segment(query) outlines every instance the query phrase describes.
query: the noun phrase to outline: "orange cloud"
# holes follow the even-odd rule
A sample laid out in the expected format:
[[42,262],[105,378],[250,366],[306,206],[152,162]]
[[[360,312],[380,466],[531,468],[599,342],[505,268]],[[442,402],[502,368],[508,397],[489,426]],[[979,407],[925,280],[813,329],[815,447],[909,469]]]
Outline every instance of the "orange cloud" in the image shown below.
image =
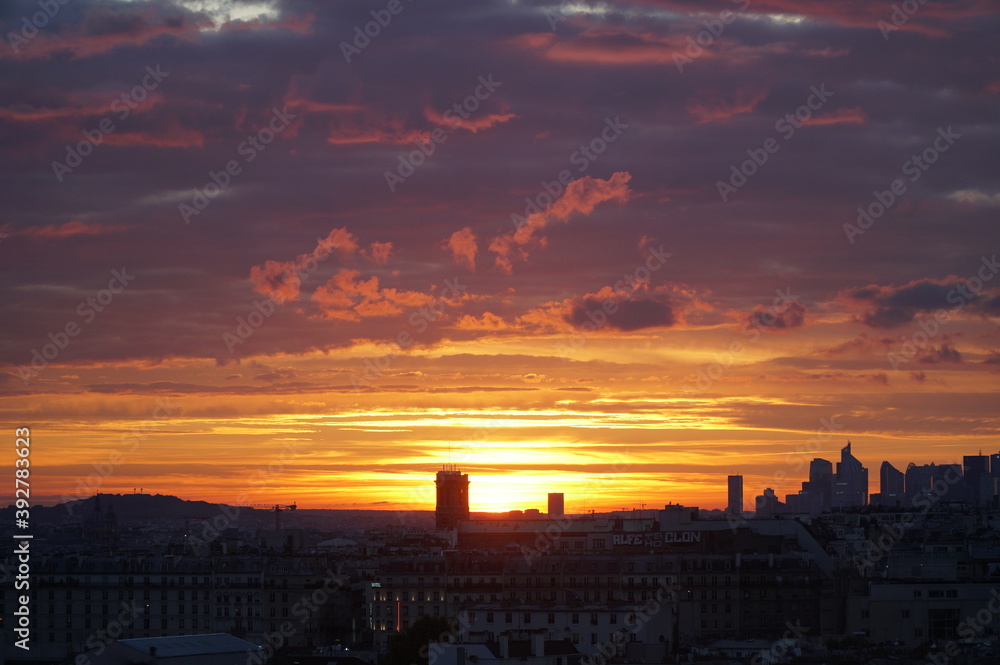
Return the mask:
[[378,143],[405,144],[418,140],[429,141],[430,132],[408,128],[402,119],[396,118],[381,118],[373,111],[368,110],[354,117],[336,117],[331,120],[331,132],[326,142],[336,145],[366,143]]
[[253,266],[250,273],[250,278],[255,291],[269,297],[278,303],[282,303],[297,298],[301,288],[301,280],[296,271],[297,265],[295,261],[281,261],[267,260],[263,265]]
[[485,312],[481,317],[477,318],[471,315],[464,315],[454,324],[453,328],[461,330],[474,331],[496,331],[509,330],[513,327],[505,321],[501,317],[490,312]]
[[478,252],[477,238],[469,226],[453,233],[446,242],[447,249],[451,252],[453,259],[457,265],[465,267],[474,273],[475,269],[475,257]]
[[171,126],[154,131],[122,133],[112,133],[105,135],[104,140],[108,145],[124,147],[129,146],[178,147],[204,147],[204,135],[198,130],[184,128],[174,122]]
[[724,121],[736,115],[753,111],[759,102],[766,97],[768,91],[752,87],[737,89],[733,94],[731,100],[713,91],[703,92],[695,99],[689,102],[685,110],[699,118],[698,123],[701,124],[714,121]]
[[13,234],[43,240],[59,240],[78,235],[102,235],[126,230],[127,226],[117,225],[108,225],[97,223],[89,224],[76,220],[60,225],[53,224],[40,227],[29,227],[20,230]]
[[866,117],[863,111],[859,107],[840,109],[836,111],[819,116],[814,116],[805,121],[803,124],[814,125],[853,124],[862,124],[866,121]]
[[319,307],[325,317],[355,322],[368,317],[392,316],[402,313],[404,307],[418,307],[432,302],[434,297],[420,292],[400,290],[393,288],[380,289],[378,277],[373,276],[366,280],[359,280],[360,271],[351,269],[342,269],[313,293],[312,299]]
[[463,118],[457,115],[452,115],[448,117],[433,109],[427,108],[424,112],[424,118],[437,125],[464,129],[473,133],[486,129],[505,122],[518,116],[512,113],[490,114],[474,118]]
[[566,222],[575,213],[590,214],[598,204],[612,199],[624,203],[629,199],[631,192],[627,184],[632,177],[628,172],[616,172],[607,181],[585,176],[569,184],[562,196],[544,211],[530,214],[516,231],[492,239],[489,249],[496,254],[496,265],[503,272],[508,274],[512,273],[512,260],[516,255],[523,260],[527,258],[526,247],[534,243],[545,245],[545,237],[536,237],[536,233],[553,222]]
[[369,250],[362,251],[362,255],[376,265],[383,266],[387,264],[389,259],[393,252],[393,242],[374,242],[369,245]]
[[344,228],[332,229],[325,238],[318,239],[316,247],[311,253],[301,254],[293,260],[285,261],[268,260],[263,265],[253,266],[250,273],[250,279],[256,292],[269,297],[279,303],[296,299],[302,290],[300,272],[316,270],[309,265],[326,259],[332,251],[344,256],[353,256],[359,249],[356,237]]
[[638,34],[616,27],[590,28],[574,38],[557,40],[554,35],[522,35],[510,41],[520,48],[544,49],[544,57],[555,61],[617,65],[654,64],[672,64],[674,51],[683,49],[686,44],[682,38],[670,36],[663,37],[646,33]]

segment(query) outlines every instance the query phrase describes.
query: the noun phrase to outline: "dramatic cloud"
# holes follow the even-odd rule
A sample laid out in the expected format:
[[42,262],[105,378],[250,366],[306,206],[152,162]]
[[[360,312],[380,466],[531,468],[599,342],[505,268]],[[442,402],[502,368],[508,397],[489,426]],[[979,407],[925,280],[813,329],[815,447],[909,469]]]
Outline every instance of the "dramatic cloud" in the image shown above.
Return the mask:
[[938,347],[931,346],[927,351],[929,352],[920,358],[920,362],[927,364],[947,363],[958,364],[962,363],[961,353],[946,343]]
[[[296,299],[300,293],[303,271],[312,272],[320,261],[324,261],[334,252],[343,257],[349,257],[355,254],[359,248],[356,237],[344,228],[334,229],[324,238],[317,239],[317,245],[311,253],[301,254],[293,260],[285,261],[268,260],[262,265],[251,267],[250,278],[256,292],[269,297],[280,303]],[[374,261],[387,260],[392,244],[376,243],[378,247],[372,246],[372,256]]]
[[424,117],[431,122],[439,126],[464,129],[473,133],[504,123],[517,117],[514,113],[492,113],[468,118],[464,118],[456,114],[452,114],[447,117],[439,111],[427,108],[424,112]]
[[627,202],[631,194],[628,184],[632,176],[626,172],[617,172],[606,180],[597,179],[587,176],[569,183],[561,197],[546,209],[529,214],[515,231],[493,238],[488,249],[497,254],[496,265],[503,272],[509,274],[513,271],[513,258],[524,260],[528,257],[527,248],[532,245],[545,245],[546,239],[537,233],[553,222],[566,222],[575,213],[590,214],[598,204],[608,201]]
[[366,258],[376,265],[380,266],[384,266],[388,263],[389,259],[393,253],[393,242],[373,242],[370,246],[368,250],[363,250],[362,252]]
[[668,298],[658,299],[651,297],[640,297],[635,299],[620,299],[602,300],[587,298],[576,304],[565,319],[573,325],[586,330],[590,328],[599,329],[606,326],[623,331],[632,331],[653,328],[664,328],[672,326],[677,322],[673,305]]
[[717,121],[724,121],[736,115],[750,112],[767,96],[767,91],[753,87],[739,88],[730,95],[721,94],[717,91],[710,91],[701,93],[688,103],[686,110],[691,114],[698,118],[699,124]]
[[477,238],[470,227],[466,227],[453,233],[446,242],[446,247],[450,252],[456,264],[464,267],[471,271],[475,272],[475,258],[478,251]]
[[[0,412],[48,433],[37,464],[50,470],[40,502],[56,501],[127,429],[150,420],[159,400],[178,403],[162,436],[143,441],[144,473],[119,470],[102,481],[109,492],[197,458],[160,490],[231,498],[256,464],[273,459],[275,442],[294,436],[309,447],[308,465],[289,466],[274,502],[322,505],[403,501],[447,459],[447,442],[488,440],[489,458],[468,457],[477,499],[515,509],[537,504],[537,495],[516,493],[510,478],[544,474],[553,491],[585,486],[620,453],[630,457],[628,479],[578,498],[573,510],[622,505],[618,493],[718,507],[720,468],[745,470],[748,488],[773,481],[774,462],[834,416],[856,437],[865,463],[939,460],[962,446],[994,445],[1000,309],[996,227],[1000,84],[993,63],[997,22],[995,1],[926,2],[901,25],[891,24],[892,4],[848,0],[650,0],[592,3],[409,3],[359,52],[343,52],[373,17],[366,3],[287,0],[70,0],[38,27],[39,0],[9,0],[0,9],[5,46],[0,52],[0,144],[4,210],[0,225],[0,297],[8,326],[0,327]],[[372,484],[373,469],[398,469]],[[797,298],[771,304],[777,290]],[[723,201],[718,182],[736,190]],[[845,223],[865,232],[845,238]]]
[[405,308],[419,307],[435,301],[433,296],[418,292],[379,287],[379,279],[373,276],[365,280],[359,280],[360,271],[351,269],[342,269],[313,293],[312,299],[319,307],[325,317],[356,322],[368,317],[383,317],[401,314]]
[[804,323],[806,310],[802,304],[795,300],[786,302],[776,307],[767,307],[759,306],[749,315],[747,323],[753,327],[775,331],[786,331],[801,327]]
[[850,290],[842,294],[846,302],[866,306],[860,314],[860,320],[867,326],[878,329],[892,329],[911,323],[918,314],[942,310],[954,313],[963,310],[989,316],[996,316],[1000,311],[997,307],[998,298],[993,289],[984,289],[984,282],[976,276],[966,280],[951,277],[944,280],[920,279],[899,287],[871,285]]

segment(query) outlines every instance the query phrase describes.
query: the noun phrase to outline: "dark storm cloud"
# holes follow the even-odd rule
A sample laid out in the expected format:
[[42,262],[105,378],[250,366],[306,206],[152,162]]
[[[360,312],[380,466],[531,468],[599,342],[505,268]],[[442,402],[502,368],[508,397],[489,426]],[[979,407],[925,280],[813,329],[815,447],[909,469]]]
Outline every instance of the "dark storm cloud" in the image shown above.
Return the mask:
[[751,327],[776,331],[786,331],[801,327],[805,320],[806,308],[800,303],[796,301],[787,301],[776,307],[758,307],[748,318],[747,322]]
[[931,346],[928,350],[928,353],[920,358],[920,362],[926,364],[948,363],[957,364],[961,364],[962,360],[961,353],[946,343],[936,347]]
[[871,307],[861,313],[860,320],[868,326],[877,329],[893,329],[912,322],[918,314],[943,310],[965,309],[980,316],[997,316],[997,303],[1000,297],[993,294],[993,289],[983,288],[988,285],[978,278],[960,279],[952,277],[945,280],[921,279],[899,287],[871,285],[847,291],[844,295],[849,301],[867,304]]
[[644,298],[605,300],[586,298],[573,306],[566,318],[568,322],[578,327],[588,324],[600,328],[605,325],[618,330],[631,331],[652,328],[665,328],[673,326],[677,321],[673,305],[669,299]]

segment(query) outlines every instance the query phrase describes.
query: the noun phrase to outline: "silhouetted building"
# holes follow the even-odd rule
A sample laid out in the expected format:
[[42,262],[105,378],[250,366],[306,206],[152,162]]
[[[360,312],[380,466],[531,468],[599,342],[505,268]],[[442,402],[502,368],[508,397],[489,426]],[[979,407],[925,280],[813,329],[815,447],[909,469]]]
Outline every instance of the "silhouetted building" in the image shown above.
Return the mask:
[[830,510],[833,493],[833,468],[831,463],[827,460],[815,457],[810,464],[809,473],[809,480],[802,482],[801,490],[796,494],[785,495],[788,512],[807,513],[814,516]]
[[969,495],[962,474],[962,465],[956,464],[950,464],[940,465],[933,463],[918,466],[910,462],[905,475],[905,492],[907,499],[906,505],[915,505],[917,497],[922,496],[928,497],[934,502],[944,499],[969,501]]
[[833,489],[834,480],[833,465],[830,461],[820,458],[814,458],[810,464],[808,492],[815,497],[817,513],[828,512],[832,505]]
[[560,517],[565,514],[564,493],[548,493],[548,515],[554,517]]
[[756,517],[767,517],[775,515],[785,511],[786,504],[780,501],[772,488],[766,488],[763,494],[755,497]]
[[889,507],[900,507],[905,505],[905,478],[904,474],[887,461],[883,461],[880,470],[880,493],[871,497],[871,504]]
[[914,498],[922,494],[926,494],[930,492],[935,465],[933,464],[919,466],[912,462],[908,464],[905,474],[905,494],[907,498],[907,503],[912,504]]
[[470,515],[468,494],[469,482],[468,475],[461,473],[455,465],[447,465],[436,474],[436,507],[435,516],[436,528],[441,529],[454,528],[460,520],[468,520]]
[[106,547],[113,549],[118,546],[119,528],[112,504],[108,503],[108,512],[103,512],[101,504],[100,494],[96,494],[93,513],[84,524],[84,539],[90,542],[98,543]]
[[728,506],[727,511],[733,515],[741,515],[743,511],[743,475],[730,475],[728,478]]
[[994,495],[994,482],[990,472],[990,458],[980,454],[972,456],[963,456],[963,474],[964,482],[971,504],[978,506],[985,506],[990,504]]
[[868,469],[864,467],[860,461],[852,455],[850,442],[841,450],[841,460],[837,465],[837,470],[834,482],[834,490],[832,507],[838,508],[866,506],[868,502]]

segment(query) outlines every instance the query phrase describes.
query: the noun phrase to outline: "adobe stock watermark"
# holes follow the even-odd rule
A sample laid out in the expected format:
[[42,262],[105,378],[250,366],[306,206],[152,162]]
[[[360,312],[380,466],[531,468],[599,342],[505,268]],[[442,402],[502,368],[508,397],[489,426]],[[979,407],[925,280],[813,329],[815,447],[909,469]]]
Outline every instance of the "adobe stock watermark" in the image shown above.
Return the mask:
[[[407,321],[410,329],[399,330],[394,342],[399,350],[406,350],[415,343],[415,334],[421,334],[426,331],[430,323],[444,315],[445,307],[463,296],[468,288],[456,279],[452,280],[445,279],[443,292],[429,303],[418,308],[412,312]],[[364,369],[360,375],[352,373],[351,382],[355,388],[371,387],[373,381],[378,378],[388,369],[392,362],[399,354],[390,346],[383,354],[374,359],[364,359]]]
[[[565,515],[559,520],[555,520],[542,531],[536,533],[536,537],[531,545],[520,545],[521,553],[526,563],[530,564],[540,557],[550,552],[556,545],[564,532],[569,531],[575,522],[571,516]],[[609,471],[590,481],[587,485],[589,494],[594,495],[596,488],[614,480],[614,474],[623,473],[631,466],[628,455],[632,454],[629,449],[622,453],[617,453]]]
[[370,11],[373,20],[360,25],[355,25],[353,32],[354,37],[351,43],[342,41],[339,46],[346,62],[350,64],[353,58],[358,55],[371,44],[373,39],[377,38],[381,33],[383,29],[388,27],[395,16],[399,15],[405,8],[399,0],[390,0],[384,9]]
[[[858,217],[855,224],[844,223],[843,228],[849,242],[854,245],[856,236],[862,235],[907,193],[907,184],[901,177],[890,182],[888,189],[883,191],[875,190],[873,194],[874,201],[864,207],[857,207]],[[936,163],[942,154],[950,149],[961,135],[953,132],[950,125],[947,129],[937,128],[938,136],[919,154],[914,154],[901,165],[901,174],[907,176],[910,183],[915,182]]]
[[925,489],[911,499],[912,506],[920,509],[919,513],[907,512],[902,514],[899,520],[883,528],[878,537],[868,541],[868,547],[863,557],[856,554],[853,558],[853,562],[860,575],[864,577],[868,568],[872,568],[890,552],[895,543],[902,539],[908,527],[913,526],[918,515],[923,516],[949,492],[950,488],[963,480],[962,476],[956,472],[954,466],[947,466],[942,476],[935,479],[932,486],[929,490]]
[[144,420],[121,435],[120,440],[123,450],[112,450],[102,461],[91,463],[95,471],[84,478],[75,477],[76,485],[74,496],[62,495],[59,500],[64,504],[69,515],[73,515],[73,510],[78,506],[73,502],[91,497],[103,486],[106,479],[112,475],[116,468],[125,462],[126,454],[135,452],[148,437],[148,432],[161,426],[165,420],[172,416],[181,407],[171,404],[169,400],[157,398],[150,419]]
[[77,315],[82,319],[82,323],[72,320],[68,321],[60,330],[48,334],[48,342],[43,344],[40,349],[36,347],[32,349],[30,364],[17,366],[19,375],[25,385],[35,378],[68,347],[72,340],[80,335],[86,325],[92,323],[113,301],[116,295],[121,294],[136,276],[127,273],[127,269],[123,267],[120,271],[116,269],[110,271],[111,277],[107,287],[96,292],[93,296],[89,296],[79,303],[75,310]]
[[26,15],[22,17],[20,30],[16,32],[8,32],[7,37],[14,52],[19,53],[21,48],[38,35],[40,29],[48,25],[49,21],[57,15],[63,6],[67,5],[71,0],[38,0],[40,11],[33,13],[30,17]]
[[[209,180],[202,188],[197,188],[189,203],[178,203],[178,210],[185,224],[190,224],[191,218],[198,215],[207,208],[211,201],[229,186],[234,178],[242,173],[243,166],[238,160],[234,159],[229,161],[217,172],[210,170],[208,176]],[[235,152],[242,157],[245,164],[253,162],[257,157],[297,116],[288,112],[286,105],[280,110],[272,107],[272,115],[267,125],[253,134],[249,134],[237,147]]]
[[[450,135],[443,128],[437,127],[430,133],[429,140],[418,139],[412,142],[418,149],[398,156],[398,164],[394,171],[384,170],[384,178],[390,192],[395,192],[398,185],[414,174],[436,151],[439,145],[446,143]],[[488,100],[502,83],[494,80],[492,73],[486,76],[478,76],[478,84],[472,94],[448,108],[441,115],[453,130],[461,126],[461,119],[469,119],[484,101]]]
[[471,627],[468,611],[461,610],[448,620],[449,629],[440,633],[436,638],[429,639],[418,651],[418,656],[422,659],[426,659],[429,665],[434,665],[439,657],[447,650],[446,644],[450,644],[463,641],[463,634],[467,634]]
[[260,665],[271,659],[280,648],[294,635],[324,606],[329,602],[334,594],[341,590],[350,588],[350,578],[327,567],[325,577],[318,587],[308,594],[303,594],[291,607],[291,614],[298,619],[297,624],[285,619],[275,630],[262,635],[262,650],[248,651],[247,665]]
[[593,654],[584,654],[580,661],[582,665],[605,665],[612,660],[616,660],[620,657],[619,650],[620,645],[627,643],[629,634],[636,634],[657,615],[663,610],[665,603],[674,601],[682,587],[669,584],[661,584],[657,589],[653,598],[649,599],[641,606],[636,607],[629,612],[624,621],[625,627],[616,630],[609,639],[602,642],[595,647]]
[[[53,161],[51,165],[57,181],[62,183],[65,177],[82,164],[84,159],[93,153],[96,147],[105,141],[105,137],[113,133],[117,128],[111,117],[104,116],[92,130],[81,130],[84,139],[75,144],[65,145],[66,156],[63,162]],[[108,114],[115,114],[120,122],[126,120],[131,114],[160,84],[170,74],[161,70],[159,64],[154,67],[149,65],[145,69],[146,74],[142,79],[141,83],[135,86],[127,93],[115,98],[110,105]]]
[[615,295],[620,297],[603,299],[600,305],[587,309],[584,313],[588,320],[574,327],[571,338],[565,343],[556,343],[556,352],[565,360],[569,358],[572,351],[581,348],[588,338],[607,325],[610,317],[617,313],[623,302],[629,301],[642,284],[647,284],[653,274],[664,267],[673,254],[665,251],[662,245],[658,248],[651,248],[645,262],[636,267],[631,274],[626,274],[611,287]]
[[891,5],[892,10],[888,20],[883,19],[879,19],[876,24],[880,31],[884,41],[888,41],[890,34],[899,30],[912,18],[928,0],[905,0],[901,3]]
[[683,51],[674,51],[672,58],[679,72],[683,73],[684,67],[703,55],[706,49],[711,47],[722,34],[727,26],[735,20],[737,12],[745,11],[750,5],[749,0],[729,0],[735,4],[740,5],[735,11],[722,9],[717,18],[707,19],[701,22],[705,29],[701,31],[694,37],[687,37],[687,45]]
[[[462,447],[461,452],[455,452],[449,443],[449,450],[451,454],[449,464],[453,464],[459,468],[465,464],[474,462],[476,453],[489,452],[488,443],[496,430],[504,426],[503,422],[495,418],[491,418],[473,431],[471,437],[459,443]],[[399,505],[409,507],[401,507],[394,510],[396,519],[402,526],[410,523],[415,511],[425,512],[428,504],[433,504],[436,496],[436,488],[427,483],[422,483],[408,490],[408,500]]]
[[198,556],[206,556],[211,554],[211,545],[224,531],[235,523],[241,511],[241,504],[245,507],[251,496],[269,488],[272,481],[284,472],[285,465],[298,457],[303,448],[303,444],[296,442],[286,442],[277,458],[266,465],[261,465],[247,477],[248,488],[242,491],[236,496],[235,505],[218,504],[220,512],[213,517],[201,520],[201,533],[187,535],[187,543]]
[[[79,655],[73,660],[74,665],[88,665],[92,663],[91,656],[99,658],[109,645],[123,635],[126,629],[130,627],[138,616],[144,613],[145,607],[139,606],[133,599],[128,602],[122,601],[120,605],[122,609],[115,618],[108,623],[105,627],[91,634],[84,643],[84,647],[89,651]],[[94,653],[88,653],[92,649]]]
[[[227,331],[222,334],[222,340],[231,355],[235,354],[236,346],[245,343],[273,315],[279,306],[284,304],[285,299],[278,295],[271,295],[261,301],[254,300],[253,305],[254,309],[245,316],[237,316],[236,324],[232,332]],[[281,274],[281,280],[285,285],[296,284],[300,285],[305,282],[334,251],[323,238],[318,237],[316,247],[307,258]]]
[[[768,308],[753,313],[741,329],[741,334],[752,344],[759,340],[762,332],[772,325],[798,300],[798,296],[791,293],[790,287],[786,287],[784,292],[780,289],[775,290],[777,296]],[[716,353],[714,356],[716,361],[698,370],[696,379],[693,384],[685,382],[682,389],[689,394],[702,393],[710,388],[738,359],[747,349],[746,345],[738,340],[733,340],[724,354]]]
[[996,620],[996,616],[1000,613],[1000,588],[994,587],[990,592],[991,597],[985,606],[977,611],[974,615],[967,615],[958,625],[956,630],[961,640],[949,639],[938,652],[927,655],[929,665],[946,665],[962,653],[962,642],[987,635],[985,629]]
[[[570,164],[577,167],[576,172],[581,175],[629,128],[629,124],[622,122],[620,116],[610,117],[604,119],[604,126],[596,136],[586,143],[582,144],[569,155]],[[519,229],[527,223],[527,218],[531,215],[540,213],[557,200],[569,185],[577,179],[570,170],[564,169],[559,172],[553,181],[541,180],[539,193],[533,197],[529,196],[525,197],[526,206],[522,215],[512,212],[511,221],[515,229]]]
[[808,629],[803,627],[800,619],[796,619],[794,625],[789,621],[785,622],[786,629],[780,638],[769,649],[762,649],[751,657],[749,665],[769,665],[775,663],[783,663],[787,661],[788,652],[797,644],[800,639],[806,636]]
[[[809,454],[820,450],[822,444],[829,441],[834,434],[844,429],[844,425],[836,422],[836,415],[829,418],[821,418],[815,435],[804,443],[797,444],[794,451],[786,454],[785,463],[792,468],[793,472],[800,472],[812,456]],[[748,522],[742,512],[738,515],[734,515],[727,512],[726,519],[731,531],[735,532],[740,527],[745,526]],[[783,469],[777,469],[772,477],[775,484],[779,485],[787,479],[789,474]]]
[[[731,175],[727,181],[717,181],[716,186],[721,198],[725,202],[742,187],[768,162],[771,156],[779,151],[781,145],[775,137],[768,137],[759,148],[749,148],[745,151],[749,158],[740,163],[738,167],[735,163],[730,166]],[[810,93],[804,104],[797,107],[793,113],[787,113],[775,122],[774,129],[786,142],[811,119],[814,112],[819,110],[834,94],[821,84],[819,88],[810,85]]]
[[931,317],[918,319],[917,325],[921,329],[908,336],[902,336],[900,345],[897,350],[885,354],[892,370],[898,370],[900,366],[908,363],[920,351],[928,350],[932,339],[940,333],[942,326],[946,324],[984,289],[986,284],[1000,271],[1000,265],[995,254],[990,257],[981,256],[981,264],[976,274],[966,278],[964,282],[949,290],[944,300],[954,306],[950,309],[940,308],[934,311]]

